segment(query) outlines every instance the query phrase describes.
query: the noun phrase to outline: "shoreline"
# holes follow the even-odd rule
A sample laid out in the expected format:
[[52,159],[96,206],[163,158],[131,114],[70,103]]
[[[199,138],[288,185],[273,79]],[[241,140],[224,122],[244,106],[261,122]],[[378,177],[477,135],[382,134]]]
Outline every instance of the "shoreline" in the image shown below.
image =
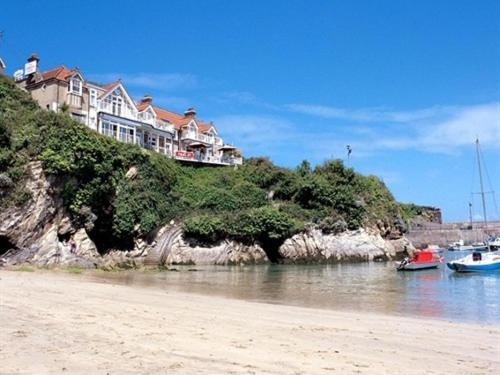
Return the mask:
[[3,325],[0,335],[0,372],[11,374],[68,372],[72,374],[95,373],[123,374],[142,373],[273,373],[277,374],[344,373],[420,373],[441,374],[447,373],[494,374],[500,369],[500,327],[375,313],[360,313],[248,301],[221,297],[173,291],[166,289],[132,286],[93,281],[81,275],[72,275],[61,272],[20,272],[0,270],[0,315]]

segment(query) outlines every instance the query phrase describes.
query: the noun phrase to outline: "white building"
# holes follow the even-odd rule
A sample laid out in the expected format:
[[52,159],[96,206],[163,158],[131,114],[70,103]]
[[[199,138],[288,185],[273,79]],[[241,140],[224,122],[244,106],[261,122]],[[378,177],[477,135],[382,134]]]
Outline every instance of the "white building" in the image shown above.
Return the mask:
[[57,112],[65,110],[74,118],[102,135],[111,137],[125,143],[135,144],[173,158],[187,162],[220,165],[235,165],[242,164],[241,152],[233,146],[224,144],[214,124],[201,121],[196,118],[196,111],[191,107],[181,115],[153,105],[152,97],[147,95],[137,102],[132,99],[120,80],[106,84],[99,84],[85,80],[78,68],[68,69],[63,65],[40,73],[38,67],[39,59],[35,54],[28,59],[29,71],[17,82],[21,87],[25,88],[42,107]]

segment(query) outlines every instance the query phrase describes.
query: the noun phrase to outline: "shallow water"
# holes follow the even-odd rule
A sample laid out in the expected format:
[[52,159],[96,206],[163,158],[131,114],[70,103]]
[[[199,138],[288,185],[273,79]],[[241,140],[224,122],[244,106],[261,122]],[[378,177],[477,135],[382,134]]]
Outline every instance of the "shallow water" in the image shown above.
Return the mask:
[[[132,271],[112,273],[97,273],[90,275],[94,280],[168,289],[178,291],[272,303],[329,309],[380,313],[492,324],[500,324],[500,272],[460,274],[449,271],[443,263],[439,269],[409,272],[395,272],[394,262],[328,265],[273,265],[251,266],[202,266],[176,267],[180,272],[144,272]],[[446,260],[458,258],[466,255],[466,252],[445,253]]]

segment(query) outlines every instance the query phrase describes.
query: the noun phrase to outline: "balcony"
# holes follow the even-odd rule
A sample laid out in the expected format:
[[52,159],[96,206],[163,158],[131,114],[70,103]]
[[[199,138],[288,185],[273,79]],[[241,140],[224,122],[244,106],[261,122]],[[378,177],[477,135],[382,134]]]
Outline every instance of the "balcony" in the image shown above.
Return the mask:
[[133,120],[138,121],[136,113],[127,106],[123,104],[124,105],[117,105],[116,103],[112,103],[107,101],[99,100],[98,103],[98,107],[101,112],[112,115]]
[[197,141],[200,142],[207,144],[211,144],[215,143],[213,137],[211,137],[191,131],[192,132],[183,132],[181,138],[181,140]]
[[215,165],[242,165],[242,157],[226,156],[221,157],[212,155],[212,156],[208,155],[202,156],[193,152],[189,151],[175,151],[175,159],[183,161],[188,161],[198,163],[203,163]]
[[157,122],[153,125],[155,129],[161,130],[166,132],[173,133],[175,132],[173,125],[162,122],[156,121]]
[[67,104],[71,107],[79,109],[83,108],[82,107],[82,97],[79,95],[74,94],[72,93],[68,93],[67,96]]

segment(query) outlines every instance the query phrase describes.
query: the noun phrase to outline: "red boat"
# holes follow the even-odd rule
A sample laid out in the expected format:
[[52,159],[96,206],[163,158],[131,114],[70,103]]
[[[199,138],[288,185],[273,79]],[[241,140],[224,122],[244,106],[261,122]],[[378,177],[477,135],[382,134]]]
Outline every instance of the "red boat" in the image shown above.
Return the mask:
[[443,258],[439,256],[439,254],[429,249],[419,251],[415,252],[411,258],[406,258],[401,262],[397,266],[397,270],[421,270],[425,269],[438,268],[440,263],[443,261]]

